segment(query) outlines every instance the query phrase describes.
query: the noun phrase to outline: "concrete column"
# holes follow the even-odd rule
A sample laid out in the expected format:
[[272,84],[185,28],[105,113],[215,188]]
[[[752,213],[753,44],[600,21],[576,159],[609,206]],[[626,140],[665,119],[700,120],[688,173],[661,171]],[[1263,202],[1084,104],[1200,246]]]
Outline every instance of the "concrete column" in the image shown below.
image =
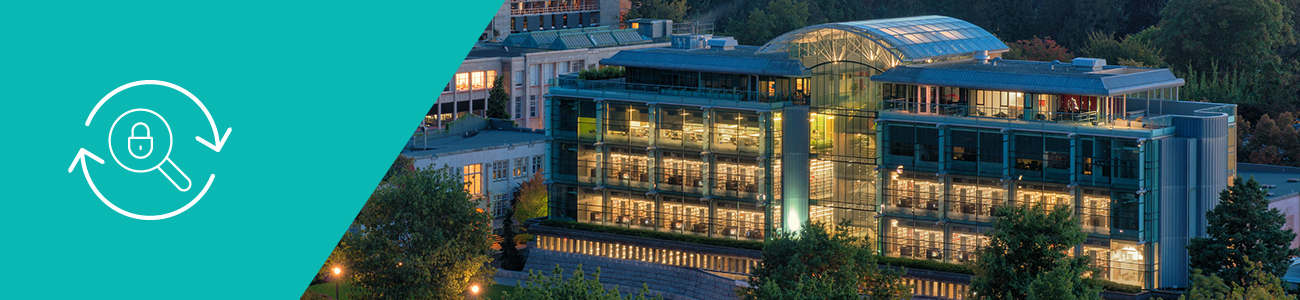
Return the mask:
[[786,230],[797,231],[801,229],[803,224],[809,217],[809,171],[810,125],[808,121],[809,117],[809,106],[791,105],[783,108],[784,117],[782,150],[783,154],[783,204],[782,209],[783,225]]

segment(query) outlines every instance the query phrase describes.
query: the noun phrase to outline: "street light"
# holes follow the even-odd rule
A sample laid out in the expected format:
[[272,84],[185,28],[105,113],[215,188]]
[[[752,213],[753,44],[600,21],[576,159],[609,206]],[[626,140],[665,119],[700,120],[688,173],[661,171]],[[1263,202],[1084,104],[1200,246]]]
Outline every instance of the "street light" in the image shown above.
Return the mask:
[[333,271],[335,279],[336,290],[335,299],[341,299],[340,296],[339,289],[339,285],[341,270],[339,267],[334,267],[332,271]]
[[474,298],[474,299],[478,299],[478,294],[480,289],[478,285],[477,284],[473,284],[471,287],[471,293],[473,294]]

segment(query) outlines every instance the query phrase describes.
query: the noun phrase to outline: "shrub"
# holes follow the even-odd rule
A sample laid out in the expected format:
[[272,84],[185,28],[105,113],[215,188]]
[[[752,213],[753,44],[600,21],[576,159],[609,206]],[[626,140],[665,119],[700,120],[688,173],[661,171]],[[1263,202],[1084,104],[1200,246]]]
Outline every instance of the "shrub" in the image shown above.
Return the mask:
[[578,78],[582,80],[600,80],[624,77],[625,71],[623,67],[611,66],[604,66],[594,69],[586,69],[579,72]]
[[627,228],[558,220],[543,220],[540,224],[545,226],[602,233],[615,234],[647,238],[717,246],[755,250],[762,250],[763,242],[746,241],[717,238],[704,237],[674,233],[640,230]]

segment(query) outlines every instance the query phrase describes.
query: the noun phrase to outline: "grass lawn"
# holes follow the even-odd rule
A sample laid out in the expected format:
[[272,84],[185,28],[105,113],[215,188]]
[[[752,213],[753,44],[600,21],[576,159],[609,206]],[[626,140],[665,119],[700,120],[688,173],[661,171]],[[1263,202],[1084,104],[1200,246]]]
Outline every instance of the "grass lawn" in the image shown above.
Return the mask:
[[[335,296],[335,284],[331,282],[332,283],[325,283],[313,285],[308,287],[308,290],[314,292],[333,297]],[[351,299],[348,296],[349,292],[354,288],[346,282],[342,282],[338,287],[338,289],[341,294],[341,299]]]

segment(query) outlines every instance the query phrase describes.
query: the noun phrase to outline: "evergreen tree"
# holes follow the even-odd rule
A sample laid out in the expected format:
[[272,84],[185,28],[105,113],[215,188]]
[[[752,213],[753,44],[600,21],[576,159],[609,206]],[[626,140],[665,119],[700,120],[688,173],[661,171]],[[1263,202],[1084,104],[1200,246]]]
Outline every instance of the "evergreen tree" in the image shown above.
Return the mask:
[[1192,284],[1186,294],[1180,296],[1179,300],[1191,299],[1204,300],[1226,300],[1230,299],[1259,300],[1296,300],[1295,295],[1288,295],[1281,281],[1278,277],[1264,271],[1261,263],[1246,260],[1244,268],[1251,278],[1243,285],[1235,283],[1228,284],[1221,278],[1213,274],[1207,276],[1199,269],[1193,269]]
[[632,8],[626,13],[625,18],[629,20],[641,18],[671,20],[675,22],[685,22],[690,8],[685,0],[634,0],[632,3]]
[[1300,250],[1288,248],[1297,234],[1281,228],[1285,221],[1284,215],[1276,209],[1269,208],[1266,193],[1255,179],[1245,180],[1238,177],[1228,189],[1220,193],[1220,203],[1206,214],[1208,225],[1206,238],[1193,238],[1187,246],[1191,268],[1203,270],[1208,273],[1219,277],[1228,283],[1245,286],[1254,281],[1249,269],[1247,257],[1262,264],[1262,271],[1277,276],[1283,275],[1290,264],[1290,258],[1300,254]]
[[523,256],[516,247],[514,223],[515,208],[517,200],[511,202],[511,207],[507,209],[507,213],[502,223],[500,234],[501,241],[498,243],[501,248],[501,263],[500,268],[515,271],[521,271],[524,267],[525,260]]
[[489,96],[487,100],[487,109],[486,118],[503,119],[510,119],[510,115],[507,111],[509,104],[509,95],[506,91],[503,82],[503,76],[497,76],[494,80],[493,86],[489,93]]
[[1066,206],[1058,206],[1049,210],[1039,203],[1033,206],[1019,205],[1000,206],[995,210],[992,230],[985,234],[989,237],[988,245],[979,250],[976,261],[972,268],[974,272],[971,283],[971,299],[1029,299],[1031,295],[1044,296],[1050,299],[1098,299],[1100,290],[1096,283],[1083,278],[1083,274],[1093,271],[1089,266],[1091,258],[1086,255],[1071,257],[1066,253],[1084,241],[1087,235],[1082,232],[1080,223]]

